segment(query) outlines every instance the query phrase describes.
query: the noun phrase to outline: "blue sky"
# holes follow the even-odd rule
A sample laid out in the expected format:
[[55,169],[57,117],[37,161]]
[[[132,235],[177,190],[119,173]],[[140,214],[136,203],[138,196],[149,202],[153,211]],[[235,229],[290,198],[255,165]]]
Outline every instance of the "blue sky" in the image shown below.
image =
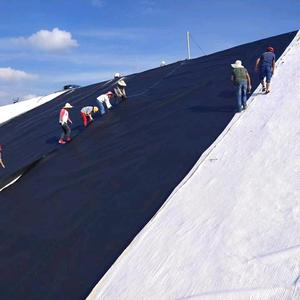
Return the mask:
[[299,29],[300,25],[300,0],[271,1],[245,0],[140,0],[135,1],[81,0],[51,0],[47,1],[33,0],[0,0],[0,104],[9,103],[16,97],[23,99],[38,95],[44,95],[61,89],[64,84],[73,84],[86,85],[112,78],[114,73],[129,74],[156,67],[164,60],[168,63],[184,59],[187,57],[185,34],[190,30],[192,37],[192,57],[203,56],[198,44],[207,54],[263,38]]

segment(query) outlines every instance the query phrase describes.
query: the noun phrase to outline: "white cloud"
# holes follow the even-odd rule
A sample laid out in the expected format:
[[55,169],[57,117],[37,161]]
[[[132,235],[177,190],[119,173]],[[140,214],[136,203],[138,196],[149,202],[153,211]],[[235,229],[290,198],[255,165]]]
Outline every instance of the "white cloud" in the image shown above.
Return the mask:
[[42,50],[47,51],[54,51],[65,50],[76,47],[79,45],[77,41],[72,38],[72,33],[62,30],[55,28],[51,31],[43,29],[33,34],[29,38],[23,37],[15,38],[11,40],[15,45],[19,45],[28,46]]
[[36,78],[38,76],[31,74],[30,74],[20,70],[16,70],[9,67],[5,68],[0,68],[0,80],[8,82],[14,81],[31,80]]
[[105,2],[101,0],[92,0],[92,5],[97,7],[102,8],[105,4]]

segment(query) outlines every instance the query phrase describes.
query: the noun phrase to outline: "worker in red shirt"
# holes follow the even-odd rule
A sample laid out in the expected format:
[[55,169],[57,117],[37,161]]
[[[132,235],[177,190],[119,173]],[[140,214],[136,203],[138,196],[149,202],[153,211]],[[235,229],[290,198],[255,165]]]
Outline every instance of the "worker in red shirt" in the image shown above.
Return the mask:
[[73,124],[69,116],[69,109],[73,108],[73,107],[70,103],[66,103],[62,109],[60,111],[59,120],[59,124],[60,122],[63,131],[59,140],[59,144],[64,144],[71,141],[71,136],[70,138],[71,133],[71,129],[68,124],[69,123]]

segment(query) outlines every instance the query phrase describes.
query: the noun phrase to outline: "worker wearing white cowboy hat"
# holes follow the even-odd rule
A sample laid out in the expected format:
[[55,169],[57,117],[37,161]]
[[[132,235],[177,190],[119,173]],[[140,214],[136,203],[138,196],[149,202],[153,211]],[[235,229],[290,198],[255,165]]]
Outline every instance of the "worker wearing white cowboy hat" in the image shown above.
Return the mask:
[[60,125],[61,123],[62,130],[61,139],[60,137],[59,142],[60,144],[64,144],[67,142],[71,141],[71,136],[70,138],[71,132],[71,130],[68,124],[68,122],[72,124],[72,122],[69,116],[69,109],[73,108],[73,107],[70,103],[66,103],[62,109],[60,110],[59,121]]
[[246,105],[247,97],[247,89],[250,94],[251,90],[251,80],[249,74],[247,70],[242,64],[241,60],[236,60],[235,63],[231,64],[232,68],[233,68],[232,72],[231,79],[236,88],[236,93],[238,109],[238,112],[241,112],[242,110],[247,108],[247,103]]
[[104,102],[108,110],[112,108],[111,102],[110,104],[110,100],[113,96],[113,93],[110,91],[105,94],[103,94],[98,97],[97,96],[98,106],[99,106],[101,115],[105,114],[106,112],[106,110],[104,104]]
[[117,81],[117,85],[114,89],[114,93],[119,99],[120,97],[122,101],[123,100],[127,99],[127,97],[126,93],[125,88],[127,85],[123,79],[121,79]]

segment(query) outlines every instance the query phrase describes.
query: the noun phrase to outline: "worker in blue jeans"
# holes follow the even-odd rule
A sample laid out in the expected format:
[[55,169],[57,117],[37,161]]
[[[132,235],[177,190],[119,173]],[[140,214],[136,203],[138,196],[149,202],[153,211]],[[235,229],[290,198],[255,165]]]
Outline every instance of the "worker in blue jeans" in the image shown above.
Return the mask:
[[246,109],[247,107],[247,90],[250,94],[251,90],[251,79],[247,70],[242,64],[241,60],[236,60],[234,64],[231,64],[232,68],[233,68],[232,72],[231,79],[233,83],[236,88],[236,92],[238,111],[239,112]]
[[[266,93],[266,94],[270,92],[270,84],[273,73],[274,75],[275,67],[275,59],[274,48],[272,47],[268,47],[264,53],[258,58],[256,62],[255,69],[259,73],[259,77],[262,87],[262,91]],[[266,85],[264,81],[264,80],[266,79]]]

